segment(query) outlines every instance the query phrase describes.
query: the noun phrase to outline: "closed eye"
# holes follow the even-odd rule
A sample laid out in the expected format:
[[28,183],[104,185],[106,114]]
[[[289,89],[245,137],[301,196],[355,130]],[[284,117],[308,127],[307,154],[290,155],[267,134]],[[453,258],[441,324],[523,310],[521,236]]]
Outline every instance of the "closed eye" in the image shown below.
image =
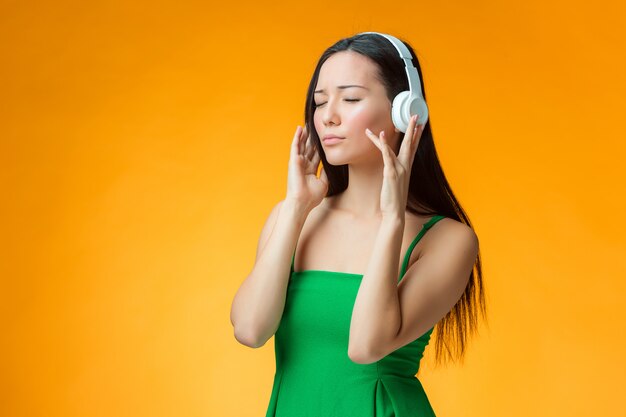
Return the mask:
[[[361,100],[359,99],[345,99],[345,101],[350,102],[357,102]],[[317,108],[327,103],[321,103],[319,104],[314,105],[315,108]]]

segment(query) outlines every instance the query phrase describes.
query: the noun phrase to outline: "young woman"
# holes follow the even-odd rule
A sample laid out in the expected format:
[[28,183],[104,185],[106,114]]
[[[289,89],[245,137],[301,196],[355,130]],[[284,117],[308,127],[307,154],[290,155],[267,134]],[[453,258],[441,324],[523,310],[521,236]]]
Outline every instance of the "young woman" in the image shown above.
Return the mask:
[[[276,373],[266,416],[305,417],[411,417],[436,415],[416,374],[425,348],[437,324],[436,359],[440,361],[442,353],[463,358],[468,335],[476,331],[478,307],[486,318],[478,240],[469,220],[454,195],[439,163],[426,110],[420,65],[410,45],[386,34],[366,32],[339,41],[322,54],[310,83],[306,100],[305,128],[297,127],[291,146],[286,197],[273,208],[260,235],[254,268],[235,294],[230,314],[237,341],[251,347],[261,347],[275,334]],[[394,97],[414,86],[424,103],[402,109]],[[416,85],[410,84],[408,74],[417,69],[419,77]],[[404,61],[396,40],[408,48]]]

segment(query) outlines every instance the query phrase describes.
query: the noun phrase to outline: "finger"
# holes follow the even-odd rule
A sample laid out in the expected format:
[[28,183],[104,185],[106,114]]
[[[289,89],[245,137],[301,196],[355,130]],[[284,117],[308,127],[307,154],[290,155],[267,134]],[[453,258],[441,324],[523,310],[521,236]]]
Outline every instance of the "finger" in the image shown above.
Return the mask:
[[386,135],[384,131],[382,131],[380,137],[381,142],[388,154],[393,160],[397,160],[397,156],[395,152],[389,143],[388,143]]
[[379,137],[378,137],[372,132],[367,128],[366,128],[365,132],[369,139],[382,151],[382,148]]
[[395,155],[395,153],[392,148],[387,144],[386,139],[384,132],[380,135],[384,140],[385,145],[388,151],[387,152],[389,156],[389,158],[392,162],[394,169],[395,167],[396,173],[397,172],[401,171],[399,170],[403,168],[407,165],[402,164],[401,160]]
[[[410,170],[412,166],[416,153],[422,133],[424,129],[425,123],[421,124],[415,124],[413,132],[410,139],[410,145],[405,161],[405,166],[407,166],[407,169]],[[416,123],[419,122],[419,114],[416,119]]]
[[418,127],[416,129],[416,143],[419,143],[419,141],[422,135],[425,128],[425,123],[418,125]]
[[316,152],[316,148],[313,143],[311,135],[309,134],[307,138],[307,142],[306,146],[307,146],[306,156],[309,160],[314,156]]
[[417,122],[419,118],[419,115],[413,115],[410,120],[409,126],[406,131],[398,154],[398,158],[405,164],[410,160],[410,155],[413,149],[412,147],[414,140],[414,135],[416,131]]
[[301,129],[301,131],[299,139],[299,154],[303,156],[305,156],[306,144],[306,124],[305,127]]
[[291,159],[295,160],[296,159],[298,154],[299,154],[299,145],[300,139],[299,141],[301,130],[301,128],[298,124],[296,131],[292,140],[290,151],[290,155]]
[[319,153],[315,150],[314,151],[312,162],[314,167],[315,166],[317,168],[319,163],[321,159],[321,157]]
[[383,131],[380,136],[381,145],[383,157],[383,162],[384,160],[385,167],[389,167],[395,169],[395,164],[396,166],[394,159],[395,155],[392,155],[393,153],[388,145]]
[[411,154],[411,162],[416,155],[416,151],[418,147],[425,127],[425,123],[416,126],[414,134],[412,139]]

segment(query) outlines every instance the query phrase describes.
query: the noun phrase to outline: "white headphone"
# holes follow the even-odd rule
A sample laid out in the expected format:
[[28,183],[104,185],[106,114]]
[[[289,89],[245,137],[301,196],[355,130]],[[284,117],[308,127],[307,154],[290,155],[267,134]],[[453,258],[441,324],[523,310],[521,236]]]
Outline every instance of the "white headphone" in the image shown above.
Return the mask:
[[425,124],[428,119],[428,108],[422,95],[421,88],[420,78],[417,70],[412,63],[412,55],[404,43],[394,36],[377,32],[362,32],[357,35],[366,34],[376,34],[384,37],[390,41],[398,51],[400,57],[404,60],[406,72],[409,84],[409,90],[400,92],[393,100],[392,105],[392,119],[396,128],[405,134],[407,129],[412,115],[419,114],[418,124]]

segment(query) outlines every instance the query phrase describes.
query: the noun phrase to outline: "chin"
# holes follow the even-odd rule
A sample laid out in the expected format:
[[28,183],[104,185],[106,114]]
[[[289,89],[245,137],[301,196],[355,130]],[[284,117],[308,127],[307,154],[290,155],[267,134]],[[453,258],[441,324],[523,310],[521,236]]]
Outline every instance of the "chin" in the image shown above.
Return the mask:
[[349,161],[336,159],[336,160],[327,158],[327,161],[330,165],[335,166],[340,166],[345,165],[349,163]]

